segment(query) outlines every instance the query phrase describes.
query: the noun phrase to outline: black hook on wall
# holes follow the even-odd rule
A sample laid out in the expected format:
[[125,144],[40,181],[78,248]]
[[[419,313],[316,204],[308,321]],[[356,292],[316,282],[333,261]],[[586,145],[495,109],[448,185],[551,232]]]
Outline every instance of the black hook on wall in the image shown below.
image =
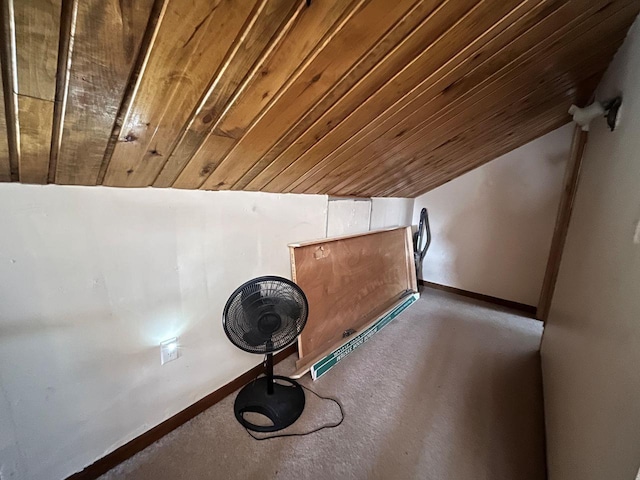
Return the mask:
[[622,103],[622,96],[618,96],[604,103],[603,106],[606,111],[606,115],[607,123],[611,131],[615,130],[617,116]]

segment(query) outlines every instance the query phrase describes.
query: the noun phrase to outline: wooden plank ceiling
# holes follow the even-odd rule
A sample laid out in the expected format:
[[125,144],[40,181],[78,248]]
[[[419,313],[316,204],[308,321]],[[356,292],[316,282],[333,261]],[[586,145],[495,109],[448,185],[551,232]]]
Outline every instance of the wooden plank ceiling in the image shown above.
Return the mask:
[[416,196],[570,121],[566,111],[571,103],[586,104],[640,8],[639,0],[313,0],[310,6],[303,0],[1,0],[3,115],[0,115],[0,181],[134,187],[150,186],[216,190],[224,189],[368,196]]

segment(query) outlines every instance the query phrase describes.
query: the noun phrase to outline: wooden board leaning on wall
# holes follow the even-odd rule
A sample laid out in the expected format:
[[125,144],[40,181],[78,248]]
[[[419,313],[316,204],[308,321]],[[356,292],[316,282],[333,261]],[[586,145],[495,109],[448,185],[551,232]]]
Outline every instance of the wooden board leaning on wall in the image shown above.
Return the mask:
[[303,374],[315,361],[341,345],[349,335],[344,335],[348,330],[353,335],[364,329],[382,313],[408,293],[417,292],[417,282],[413,262],[413,247],[411,227],[401,227],[360,234],[289,245],[291,258],[292,279],[304,290],[309,302],[309,317],[304,330],[298,340],[299,357],[296,374]]

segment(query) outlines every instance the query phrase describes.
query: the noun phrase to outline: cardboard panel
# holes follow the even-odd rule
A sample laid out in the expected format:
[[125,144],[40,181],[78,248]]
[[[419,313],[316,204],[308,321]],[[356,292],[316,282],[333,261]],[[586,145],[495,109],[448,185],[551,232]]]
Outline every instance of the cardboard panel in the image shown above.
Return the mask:
[[408,292],[417,292],[415,273],[412,258],[413,254],[410,226],[357,235],[291,245],[292,278],[306,292],[310,309],[308,322],[298,341],[300,361],[316,356],[342,341],[344,332],[351,329],[356,333],[376,315]]

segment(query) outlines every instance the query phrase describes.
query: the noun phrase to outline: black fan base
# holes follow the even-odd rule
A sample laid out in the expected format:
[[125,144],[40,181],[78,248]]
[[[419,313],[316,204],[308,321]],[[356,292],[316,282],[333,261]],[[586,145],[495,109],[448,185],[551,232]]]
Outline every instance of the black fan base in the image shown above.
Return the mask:
[[[286,377],[275,375],[273,379],[288,383],[288,386],[274,381],[272,394],[268,394],[269,381],[268,377],[261,377],[250,383],[240,390],[234,404],[234,412],[237,419],[247,429],[258,432],[272,432],[284,429],[294,423],[302,414],[305,404],[305,397],[303,388],[296,382]],[[244,413],[253,412],[266,416],[274,425],[256,425],[244,419]]]

